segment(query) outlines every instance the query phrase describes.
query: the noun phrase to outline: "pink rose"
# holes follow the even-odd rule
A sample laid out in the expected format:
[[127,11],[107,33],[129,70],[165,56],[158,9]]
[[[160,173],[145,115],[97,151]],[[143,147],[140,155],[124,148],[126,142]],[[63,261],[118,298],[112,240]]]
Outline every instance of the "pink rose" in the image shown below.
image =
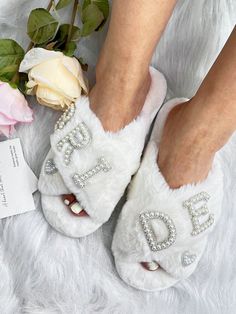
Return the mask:
[[2,133],[7,137],[11,136],[14,131],[14,125],[19,122],[32,122],[33,116],[32,110],[28,106],[28,104],[25,98],[18,89],[13,89],[8,83],[0,82],[0,133]]

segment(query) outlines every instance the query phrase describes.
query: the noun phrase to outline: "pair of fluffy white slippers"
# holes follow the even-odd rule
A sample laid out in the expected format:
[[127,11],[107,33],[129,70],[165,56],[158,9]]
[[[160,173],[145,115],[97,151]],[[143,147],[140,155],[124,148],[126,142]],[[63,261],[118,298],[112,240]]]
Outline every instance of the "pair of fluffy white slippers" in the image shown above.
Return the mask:
[[[89,101],[87,97],[83,97],[60,118],[55,127],[55,131],[51,136],[51,148],[42,168],[39,183],[39,188],[42,194],[42,206],[44,214],[49,223],[58,231],[70,237],[83,237],[93,232],[107,221],[131,180],[131,176],[135,174],[130,185],[126,203],[123,208],[118,221],[113,240],[112,249],[117,270],[122,279],[130,285],[136,288],[148,291],[156,291],[172,286],[178,281],[187,277],[194,271],[204,250],[208,236],[220,215],[223,192],[223,178],[220,154],[216,154],[212,168],[207,178],[203,182],[183,186],[177,189],[171,189],[160,172],[157,163],[158,147],[165,121],[171,109],[187,99],[174,99],[164,104],[157,117],[151,137],[141,161],[145,140],[153,120],[164,100],[166,93],[166,82],[162,74],[155,69],[150,68],[152,83],[142,111],[136,119],[117,133],[105,132],[100,121],[89,107]],[[72,194],[76,197],[72,207],[66,205],[62,195]],[[83,211],[87,215],[80,215]]]

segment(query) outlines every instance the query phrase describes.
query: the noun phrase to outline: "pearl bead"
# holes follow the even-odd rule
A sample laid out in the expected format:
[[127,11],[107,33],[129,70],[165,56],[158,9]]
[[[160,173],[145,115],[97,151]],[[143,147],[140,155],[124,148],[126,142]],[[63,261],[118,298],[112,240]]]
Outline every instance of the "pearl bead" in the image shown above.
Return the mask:
[[[74,151],[85,147],[91,142],[91,135],[87,127],[84,122],[80,122],[77,126],[76,128],[75,128],[71,131],[61,140],[57,143],[57,147],[58,151],[62,150],[63,146],[67,144],[67,147],[64,154],[64,161],[66,165],[70,165],[71,157]],[[77,134],[78,132],[78,137],[76,136]]]
[[196,260],[197,256],[196,254],[192,254],[188,251],[185,251],[182,255],[181,259],[182,263],[182,264],[184,267],[188,266],[194,262]]
[[58,170],[57,169],[53,159],[48,159],[45,164],[45,168],[44,169],[46,174],[49,175],[55,174]]
[[[159,212],[155,211],[151,211],[149,212],[142,213],[139,215],[139,219],[146,238],[148,244],[152,252],[153,251],[159,251],[165,249],[169,247],[175,242],[176,238],[176,229],[174,224],[171,218],[166,214]],[[157,242],[157,240],[153,228],[151,227],[150,220],[154,220],[152,219],[157,219],[162,221],[165,224],[168,231],[168,235],[167,238],[160,242]]]
[[101,171],[107,172],[111,170],[111,167],[107,160],[103,157],[102,157],[98,159],[98,164],[84,173],[80,175],[81,174],[77,174],[77,173],[73,175],[73,180],[75,184],[81,188],[85,187],[87,180],[95,175]]
[[60,130],[64,128],[68,121],[70,121],[70,120],[73,116],[75,112],[75,106],[74,104],[70,106],[61,116],[58,120],[55,125],[55,131],[59,129]]
[[[214,223],[214,215],[209,213],[209,211],[206,204],[201,205],[200,207],[196,207],[197,203],[202,202],[200,203],[204,202],[207,203],[208,202],[210,198],[209,194],[205,192],[202,192],[195,195],[183,203],[183,207],[187,209],[190,215],[192,223],[193,229],[191,234],[192,236],[196,236],[201,233],[205,231],[208,228]],[[208,219],[205,222],[201,223],[199,219],[200,216],[202,216],[206,215],[209,214]]]

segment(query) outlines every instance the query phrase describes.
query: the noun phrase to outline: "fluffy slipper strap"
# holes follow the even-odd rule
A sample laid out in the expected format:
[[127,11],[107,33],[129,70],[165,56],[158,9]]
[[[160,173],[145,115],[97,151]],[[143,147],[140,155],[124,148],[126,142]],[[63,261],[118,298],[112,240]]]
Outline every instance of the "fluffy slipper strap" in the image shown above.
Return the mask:
[[55,168],[60,174],[67,189],[76,196],[84,210],[95,220],[102,223],[107,220],[123,193],[132,176],[138,168],[141,155],[146,135],[147,134],[151,123],[165,96],[166,88],[166,83],[163,77],[158,71],[151,69],[152,79],[152,84],[143,109],[139,116],[132,122],[123,129],[115,133],[109,132],[105,132],[99,120],[94,113],[90,110],[88,97],[83,97],[77,102],[75,107],[68,110],[58,122],[54,133],[51,137],[51,144],[53,156],[53,163],[46,161],[44,167],[48,163],[49,167]]
[[[170,265],[162,264],[162,260],[168,260],[166,256],[173,256],[183,267],[198,261],[204,248],[207,236],[212,229],[219,218],[220,214],[223,195],[223,175],[221,167],[221,158],[219,152],[215,157],[212,168],[208,176],[204,181],[194,184],[189,184],[177,189],[171,189],[166,182],[159,169],[157,163],[158,149],[153,135],[151,140],[148,145],[141,166],[132,183],[128,196],[128,200],[120,215],[113,242],[113,251],[117,259],[129,262],[139,262],[156,260],[171,273],[175,275],[176,269]],[[169,110],[180,101],[176,100],[169,105]],[[165,117],[161,116],[163,120],[167,115],[169,111],[165,109]],[[157,119],[156,124],[161,122]]]

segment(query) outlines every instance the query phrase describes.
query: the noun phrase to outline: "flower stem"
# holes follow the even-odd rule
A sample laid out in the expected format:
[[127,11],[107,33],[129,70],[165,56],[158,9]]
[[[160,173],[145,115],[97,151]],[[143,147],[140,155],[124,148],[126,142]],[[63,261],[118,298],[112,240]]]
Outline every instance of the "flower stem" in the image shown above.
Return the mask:
[[17,71],[11,80],[11,83],[15,83],[16,84],[17,83],[19,79],[19,75],[18,71]]
[[54,2],[54,0],[50,0],[50,1],[46,9],[48,11],[50,11]]
[[[50,1],[46,9],[48,12],[50,11],[54,3],[54,0],[50,0]],[[31,41],[29,44],[29,45],[26,50],[26,53],[34,47],[34,43]]]
[[74,0],[74,3],[72,13],[71,20],[69,28],[68,33],[66,44],[68,44],[69,43],[71,39],[73,26],[74,24],[75,18],[77,11],[79,2],[78,0]]

